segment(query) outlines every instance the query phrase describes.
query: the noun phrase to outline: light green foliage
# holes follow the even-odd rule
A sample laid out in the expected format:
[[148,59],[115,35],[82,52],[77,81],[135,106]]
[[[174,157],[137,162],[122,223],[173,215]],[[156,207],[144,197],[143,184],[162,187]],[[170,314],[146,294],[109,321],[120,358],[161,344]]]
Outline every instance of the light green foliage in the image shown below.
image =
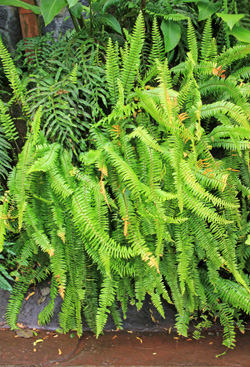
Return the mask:
[[[156,78],[150,79],[148,73],[143,74],[140,62],[144,36],[143,18],[140,13],[133,32],[121,51],[109,40],[106,65],[106,75],[112,109],[110,114],[92,126],[88,143],[90,149],[79,156],[81,163],[72,160],[72,155],[58,142],[48,141],[39,127],[42,119],[42,108],[31,107],[31,114],[37,111],[18,162],[9,179],[10,194],[1,206],[0,228],[9,226],[11,215],[22,236],[19,262],[26,265],[38,258],[41,265],[29,273],[28,266],[16,284],[8,309],[7,318],[12,328],[16,328],[16,316],[20,308],[23,295],[29,284],[44,277],[46,266],[52,277],[51,300],[39,317],[40,323],[48,322],[53,314],[54,299],[58,292],[63,299],[60,323],[64,331],[76,328],[78,335],[82,333],[82,310],[88,325],[99,336],[110,312],[117,327],[121,328],[121,318],[117,309],[120,301],[125,316],[128,302],[135,304],[140,309],[147,293],[160,314],[164,317],[162,298],[177,308],[176,327],[179,334],[187,336],[189,321],[200,313],[206,321],[209,316],[218,316],[224,329],[224,344],[231,349],[235,342],[235,314],[239,323],[239,312],[250,312],[249,298],[250,288],[248,272],[250,253],[247,236],[250,232],[248,221],[250,184],[249,169],[249,86],[228,73],[227,66],[249,54],[249,46],[240,46],[238,57],[230,49],[217,56],[215,44],[208,48],[204,40],[211,40],[211,21],[205,26],[200,50],[190,21],[188,35],[188,46],[190,50],[184,63],[170,69],[167,60],[161,60],[162,46],[159,42],[159,31],[155,21],[153,48],[150,54],[150,68],[155,68]],[[74,71],[67,74],[74,80]]]

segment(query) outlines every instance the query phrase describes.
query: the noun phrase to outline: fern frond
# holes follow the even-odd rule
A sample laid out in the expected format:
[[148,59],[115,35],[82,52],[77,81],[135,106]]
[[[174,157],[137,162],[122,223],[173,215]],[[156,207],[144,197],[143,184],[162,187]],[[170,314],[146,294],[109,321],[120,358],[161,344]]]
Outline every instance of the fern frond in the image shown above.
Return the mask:
[[89,193],[87,197],[87,193],[86,188],[81,188],[77,189],[72,198],[72,209],[75,223],[79,230],[80,235],[86,233],[86,236],[89,232],[89,240],[93,248],[102,250],[102,249],[113,257],[128,258],[135,253],[130,249],[117,243],[108,236],[108,234],[103,231],[93,219],[91,213],[91,209],[88,202],[89,198]]
[[119,71],[120,73],[119,66],[118,45],[113,46],[112,40],[110,39],[109,39],[107,47],[107,51],[106,72],[106,76],[109,88],[111,99],[113,106],[115,106],[118,99],[118,93],[119,95],[117,80],[119,77]]
[[144,39],[144,22],[143,17],[141,12],[136,21],[132,36],[131,44],[128,52],[126,56],[123,61],[123,69],[121,73],[121,79],[125,94],[127,96],[133,87],[135,80],[136,74],[139,66],[141,53]]
[[39,325],[45,325],[50,322],[51,318],[53,317],[55,305],[55,300],[58,293],[58,290],[56,286],[56,282],[54,278],[52,278],[50,289],[50,300],[48,304],[48,305],[45,306],[43,310],[39,313],[38,320]]
[[35,172],[41,171],[45,172],[49,170],[53,165],[57,159],[58,158],[59,150],[61,149],[61,145],[56,143],[49,145],[46,152],[44,148],[44,155],[36,160],[35,161],[29,169],[27,173],[28,174]]
[[212,22],[211,17],[209,17],[204,28],[204,30],[202,36],[200,54],[200,59],[206,61],[210,60],[212,51]]
[[10,166],[11,161],[10,154],[9,156],[8,151],[11,147],[7,140],[3,131],[2,127],[0,125],[0,176],[5,178],[6,177],[8,176],[8,171],[11,170],[11,164]]
[[223,68],[227,67],[227,68],[235,61],[237,61],[248,56],[250,52],[250,46],[248,45],[237,45],[233,47],[226,50],[226,51],[221,53],[217,58],[217,64]]
[[140,139],[144,144],[152,148],[157,151],[162,152],[162,150],[160,146],[152,137],[145,128],[141,127],[137,127],[129,136],[128,139],[131,139],[136,137]]
[[176,248],[177,254],[176,254],[178,262],[178,267],[177,271],[179,276],[180,288],[182,295],[185,293],[185,289],[186,283],[190,283],[190,272],[189,268],[190,264],[193,260],[194,245],[192,236],[189,235],[189,229],[186,221],[185,223],[181,224],[182,225],[175,226],[175,238]]
[[152,45],[151,52],[149,56],[149,64],[152,65],[154,64],[156,59],[157,59],[161,62],[163,62],[165,57],[164,43],[160,33],[156,17],[153,18],[152,31]]
[[188,43],[188,47],[192,56],[192,60],[193,59],[195,63],[197,63],[198,57],[198,47],[195,32],[192,22],[190,18],[188,18],[187,38]]
[[101,292],[99,298],[99,306],[97,310],[96,321],[96,336],[98,337],[102,331],[106,323],[108,315],[106,314],[110,313],[110,311],[109,307],[111,307],[114,302],[115,298],[116,290],[116,284],[115,280],[107,276],[103,279]]
[[7,77],[12,89],[17,102],[21,104],[24,112],[27,113],[29,112],[29,109],[25,95],[26,91],[22,84],[20,79],[13,61],[10,55],[4,45],[3,44],[1,36],[0,38],[0,56],[3,66],[4,71],[6,76]]
[[26,210],[26,214],[25,218],[26,224],[31,226],[33,230],[32,238],[38,246],[40,246],[43,251],[48,253],[50,257],[54,255],[54,249],[49,239],[42,229],[39,228],[39,225],[38,220],[36,215],[30,206],[27,205]]
[[17,169],[15,173],[15,185],[13,188],[13,193],[16,200],[17,201],[18,215],[19,230],[22,228],[23,216],[27,203],[27,192],[30,186],[30,180],[27,180],[28,170],[31,164],[32,160],[32,155],[34,151],[31,143],[31,139],[28,139],[24,147],[22,152],[19,157],[19,161],[17,165]]
[[14,123],[8,111],[8,109],[7,107],[1,99],[0,101],[0,123],[6,136],[9,141],[13,141],[17,140],[18,136],[18,132],[17,131]]
[[235,347],[236,337],[236,333],[234,323],[233,312],[229,305],[225,303],[221,303],[219,304],[218,305],[218,310],[220,321],[224,329],[223,330],[223,340],[222,344],[229,348],[233,348]]
[[65,176],[64,178],[61,173],[57,167],[55,166],[57,165],[53,165],[49,170],[49,179],[51,186],[51,187],[55,193],[63,197],[64,199],[72,195],[73,191],[69,186],[65,180]]
[[7,194],[5,194],[3,199],[3,203],[4,204],[0,205],[0,252],[2,252],[4,245],[5,236],[6,232],[6,227],[5,222],[7,218],[7,215],[9,207],[8,202],[8,198]]
[[234,121],[240,125],[241,125],[246,128],[249,129],[249,123],[246,116],[242,110],[239,106],[231,102],[223,101],[218,101],[220,102],[215,102],[208,105],[203,105],[201,109],[201,117],[204,118],[214,116],[216,117],[218,113],[228,114]]
[[128,163],[127,163],[116,153],[111,144],[107,144],[104,148],[105,150],[108,154],[112,161],[114,166],[115,166],[122,178],[127,184],[128,187],[131,191],[136,197],[140,198],[140,192],[144,191],[143,190],[143,187],[138,179],[137,175],[136,174],[129,165]]

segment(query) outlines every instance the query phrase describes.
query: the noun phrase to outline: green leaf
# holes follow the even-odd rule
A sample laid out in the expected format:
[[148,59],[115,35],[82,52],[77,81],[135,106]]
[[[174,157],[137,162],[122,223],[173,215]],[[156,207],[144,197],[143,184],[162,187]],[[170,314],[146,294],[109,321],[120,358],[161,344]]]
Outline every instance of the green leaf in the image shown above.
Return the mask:
[[63,7],[67,6],[67,4],[66,0],[41,0],[41,12],[45,22],[45,26],[47,26],[61,10]]
[[12,291],[12,288],[8,281],[3,277],[0,275],[0,289],[6,290],[8,291]]
[[181,36],[181,32],[179,24],[171,20],[166,20],[164,19],[161,24],[161,29],[163,33],[165,46],[165,52],[168,52],[175,48],[179,41]]
[[109,14],[98,14],[94,16],[94,19],[98,22],[100,22],[109,26],[113,29],[118,33],[122,35],[122,31],[120,25],[118,21],[113,15]]
[[216,13],[217,16],[222,18],[222,20],[226,22],[230,29],[231,30],[237,22],[245,16],[244,14],[232,14],[220,13]]
[[68,6],[70,8],[74,6],[74,5],[78,3],[79,0],[67,0]]
[[235,37],[240,41],[248,43],[250,43],[250,31],[243,27],[238,26],[234,26],[231,32],[228,32],[229,35],[233,35]]
[[199,11],[199,15],[198,19],[199,21],[204,20],[208,18],[215,13],[220,9],[222,4],[220,2],[216,3],[212,3],[211,1],[207,0],[202,0],[197,3]]
[[80,161],[84,162],[85,165],[90,165],[96,162],[99,158],[102,152],[102,150],[100,149],[96,150],[89,150],[88,152],[82,153],[81,153],[79,157]]
[[92,5],[92,9],[93,13],[100,13],[98,12],[102,11],[102,5],[98,2],[93,2]]
[[114,4],[114,0],[109,0],[105,1],[105,2],[103,6],[103,10],[102,8],[103,12],[107,12],[106,11],[108,8],[109,7],[113,5]]
[[72,7],[70,9],[71,14],[77,18],[80,18],[83,10],[83,7],[81,3],[78,3],[76,4]]
[[23,2],[24,1],[16,0],[0,0],[0,6],[2,5],[6,6],[11,6],[22,7],[22,8],[31,10],[36,14],[40,14],[41,12],[40,8],[37,6],[28,4]]

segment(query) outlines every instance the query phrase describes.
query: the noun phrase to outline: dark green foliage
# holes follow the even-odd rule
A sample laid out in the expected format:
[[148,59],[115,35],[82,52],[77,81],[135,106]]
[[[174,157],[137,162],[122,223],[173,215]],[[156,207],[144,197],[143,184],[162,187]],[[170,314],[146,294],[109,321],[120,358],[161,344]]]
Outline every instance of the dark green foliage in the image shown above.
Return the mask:
[[[51,141],[58,141],[77,155],[80,150],[85,150],[87,146],[86,140],[91,125],[99,120],[103,114],[102,107],[104,110],[107,106],[107,96],[105,78],[105,71],[102,65],[104,56],[104,45],[105,37],[99,39],[100,46],[95,48],[96,38],[87,38],[86,35],[73,32],[67,32],[65,36],[61,37],[58,41],[53,40],[52,34],[23,41],[18,44],[16,59],[22,61],[22,67],[26,82],[27,88],[27,101],[31,107],[30,112],[33,117],[38,107],[42,106],[41,128],[44,132],[46,137]],[[23,53],[26,49],[25,57],[23,60]]]

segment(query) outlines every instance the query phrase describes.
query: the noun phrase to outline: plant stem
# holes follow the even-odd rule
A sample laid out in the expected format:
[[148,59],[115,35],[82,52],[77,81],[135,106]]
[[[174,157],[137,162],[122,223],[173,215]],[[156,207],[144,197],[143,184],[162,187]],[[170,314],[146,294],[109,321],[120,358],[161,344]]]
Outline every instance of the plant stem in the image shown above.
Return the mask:
[[92,5],[92,0],[89,0],[90,17],[90,35],[92,35],[93,25],[93,20]]
[[145,18],[145,14],[146,0],[141,0],[141,10],[143,14],[144,19]]
[[80,31],[79,25],[78,24],[77,19],[71,12],[69,8],[68,8],[70,15],[74,25],[75,30],[78,32]]

